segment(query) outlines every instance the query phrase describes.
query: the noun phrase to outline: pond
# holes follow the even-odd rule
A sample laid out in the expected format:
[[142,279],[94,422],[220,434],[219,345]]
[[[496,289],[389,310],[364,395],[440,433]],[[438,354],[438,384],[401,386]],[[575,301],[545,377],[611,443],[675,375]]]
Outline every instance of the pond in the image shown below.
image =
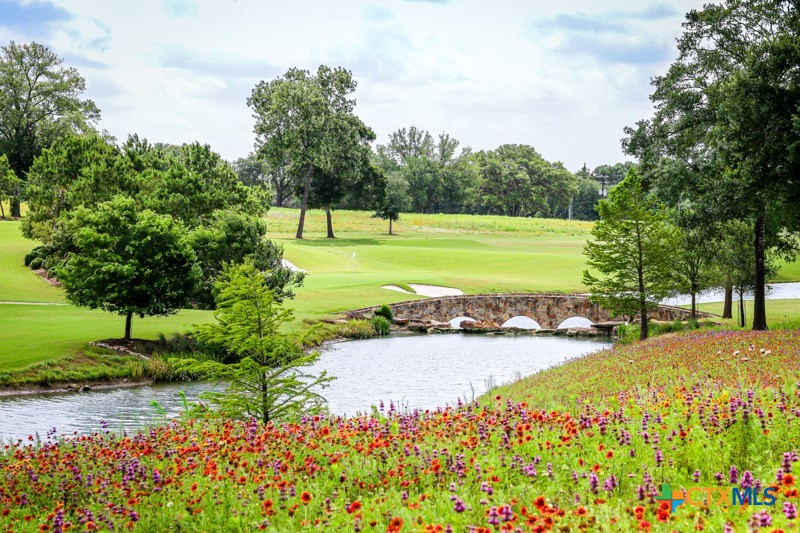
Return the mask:
[[[347,415],[368,412],[382,401],[388,411],[390,401],[402,409],[432,409],[479,397],[493,384],[501,384],[562,362],[566,359],[608,347],[611,343],[559,337],[524,336],[450,335],[397,336],[335,344],[325,349],[313,371],[325,370],[337,378],[323,393],[333,414]],[[184,382],[105,390],[0,398],[0,440],[23,439],[37,433],[43,438],[54,428],[58,434],[83,434],[106,429],[130,431],[177,415],[184,408],[179,392],[183,391],[188,401],[196,401],[201,393],[212,388],[211,383]],[[161,414],[150,404],[157,401],[166,413]]]
[[[800,282],[781,283],[767,284],[766,297],[767,300],[776,299],[800,299]],[[715,289],[702,292],[697,295],[697,304],[701,303],[720,302],[724,301],[724,291],[720,289]],[[683,305],[687,305],[691,303],[691,295],[685,294],[669,298],[662,301],[663,304],[678,306]],[[753,294],[750,292],[744,294],[744,300],[753,300]],[[738,295],[734,295],[734,301],[738,301]]]

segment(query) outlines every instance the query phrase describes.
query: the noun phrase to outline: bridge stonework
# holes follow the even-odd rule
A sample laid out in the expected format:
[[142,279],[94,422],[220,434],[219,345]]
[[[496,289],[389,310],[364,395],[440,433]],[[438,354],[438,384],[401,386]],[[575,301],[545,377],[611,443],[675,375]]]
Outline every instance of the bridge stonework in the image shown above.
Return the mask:
[[[390,305],[396,318],[405,320],[426,322],[433,321],[445,322],[457,317],[464,316],[473,318],[479,321],[490,320],[502,325],[507,320],[516,316],[525,316],[537,321],[543,329],[555,329],[565,320],[572,317],[584,317],[595,323],[619,319],[597,305],[591,303],[586,294],[488,294],[483,295],[448,296],[396,303]],[[652,318],[666,321],[690,319],[690,310],[670,306],[660,305],[657,310],[651,313]],[[361,315],[376,308],[366,308],[348,312],[352,316]],[[713,315],[698,312],[698,317],[708,317]]]

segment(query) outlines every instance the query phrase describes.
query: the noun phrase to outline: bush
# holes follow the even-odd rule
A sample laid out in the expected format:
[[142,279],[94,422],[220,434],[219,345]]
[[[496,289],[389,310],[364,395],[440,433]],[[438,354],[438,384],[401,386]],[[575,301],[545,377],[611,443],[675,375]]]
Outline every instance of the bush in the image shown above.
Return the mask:
[[29,266],[34,259],[39,258],[43,259],[47,256],[43,246],[38,246],[25,255],[24,260],[24,265]]
[[31,270],[36,270],[44,267],[44,262],[43,258],[39,257],[35,257],[30,261],[29,266]]
[[365,339],[374,337],[376,333],[375,329],[369,321],[365,320],[349,320],[348,322],[339,326],[338,330],[338,334],[343,337],[351,339]]
[[390,323],[388,319],[383,316],[374,316],[371,320],[371,324],[376,333],[380,336],[385,336],[389,334],[390,327]]
[[391,322],[393,319],[393,314],[391,308],[386,304],[382,304],[374,313],[375,317],[384,317],[387,321]]

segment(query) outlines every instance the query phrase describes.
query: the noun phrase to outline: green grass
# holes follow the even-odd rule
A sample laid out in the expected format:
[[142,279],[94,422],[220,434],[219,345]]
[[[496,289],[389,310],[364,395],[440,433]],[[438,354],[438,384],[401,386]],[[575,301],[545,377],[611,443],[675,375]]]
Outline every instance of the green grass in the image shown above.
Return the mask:
[[[7,371],[34,363],[76,353],[84,348],[87,342],[101,339],[122,337],[124,330],[124,317],[114,314],[69,306],[19,305],[0,304],[0,371]],[[186,310],[168,317],[150,317],[143,319],[133,318],[133,335],[140,338],[155,339],[161,331],[166,334],[186,331],[194,324],[211,320],[212,314],[207,311]]]
[[587,222],[464,215],[404,215],[395,227],[397,235],[387,236],[387,224],[365,212],[334,212],[334,228],[340,238],[325,239],[325,220],[323,211],[311,211],[307,214],[305,240],[294,240],[298,211],[290,209],[272,209],[268,216],[269,236],[284,245],[286,258],[310,273],[292,304],[299,318],[315,318],[347,309],[412,299],[416,296],[381,289],[381,285],[417,283],[455,287],[469,293],[557,291],[566,292],[584,290],[580,276],[585,266],[582,250],[592,225]]
[[63,291],[51,285],[41,277],[31,272],[23,263],[24,256],[36,246],[35,242],[25,239],[21,235],[19,222],[0,221],[0,301],[57,302],[64,302],[64,296]]
[[[766,300],[767,321],[768,325],[788,321],[795,321],[800,320],[800,299],[783,299],[779,300]],[[698,306],[698,310],[707,311],[721,316],[723,307],[723,302],[715,302],[713,303],[705,303]],[[752,324],[753,310],[753,301],[745,301],[745,315],[747,327]],[[723,321],[728,325],[735,326],[737,322],[738,310],[738,300],[734,302],[733,313],[733,319]]]

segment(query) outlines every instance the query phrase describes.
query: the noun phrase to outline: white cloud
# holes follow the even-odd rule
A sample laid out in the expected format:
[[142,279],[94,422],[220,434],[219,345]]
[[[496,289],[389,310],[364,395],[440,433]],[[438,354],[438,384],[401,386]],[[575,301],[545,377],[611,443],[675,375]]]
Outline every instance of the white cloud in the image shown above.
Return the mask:
[[104,113],[101,126],[121,139],[134,131],[154,141],[174,142],[205,141],[230,159],[247,154],[253,147],[252,118],[245,102],[253,86],[261,79],[269,80],[295,66],[314,70],[320,63],[350,68],[359,83],[357,112],[384,143],[392,130],[413,124],[436,133],[446,131],[474,149],[493,148],[503,143],[530,143],[548,159],[563,161],[574,171],[586,162],[591,166],[624,159],[619,142],[623,127],[651,114],[649,78],[664,72],[672,58],[684,11],[701,6],[702,0],[631,5],[627,0],[544,2],[461,0],[450,2],[348,0],[343,2],[259,2],[255,0],[147,0],[135,3],[94,0],[58,0],[57,5],[74,17],[51,24],[48,44],[78,67],[87,80],[88,92]]

